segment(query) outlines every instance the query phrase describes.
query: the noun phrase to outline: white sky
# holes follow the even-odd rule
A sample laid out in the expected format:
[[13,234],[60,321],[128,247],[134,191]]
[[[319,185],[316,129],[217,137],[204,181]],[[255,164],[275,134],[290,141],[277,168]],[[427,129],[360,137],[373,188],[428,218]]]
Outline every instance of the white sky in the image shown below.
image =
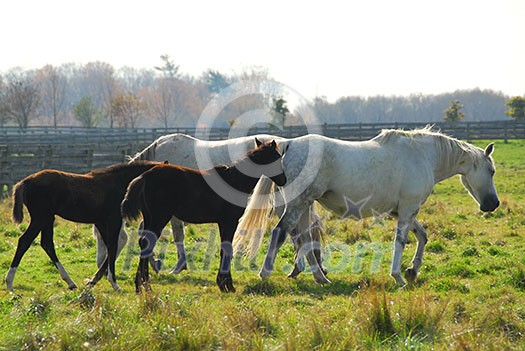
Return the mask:
[[125,65],[139,68],[160,65],[160,54],[169,54],[185,73],[198,76],[209,67],[230,75],[252,65],[267,67],[273,78],[289,86],[308,98],[325,95],[332,101],[341,96],[352,95],[405,95],[413,93],[432,94],[472,88],[492,89],[511,95],[525,95],[525,0],[387,0],[305,1],[267,0],[263,1],[197,0],[184,1],[136,0],[17,0],[0,3],[0,73],[18,65],[26,69],[72,62],[104,61],[118,68]]

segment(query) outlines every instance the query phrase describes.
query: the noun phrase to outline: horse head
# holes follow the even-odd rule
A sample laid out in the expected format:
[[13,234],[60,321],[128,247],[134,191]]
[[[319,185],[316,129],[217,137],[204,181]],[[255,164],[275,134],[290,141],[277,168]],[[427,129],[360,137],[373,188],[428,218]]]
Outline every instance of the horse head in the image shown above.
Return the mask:
[[496,189],[494,183],[495,166],[491,155],[494,150],[494,144],[490,143],[485,149],[483,153],[476,161],[469,163],[461,175],[461,181],[470,194],[480,206],[480,210],[484,212],[490,212],[495,210],[499,205],[499,201]]
[[275,140],[266,142],[262,142],[255,138],[256,147],[248,156],[252,162],[261,167],[257,167],[260,171],[260,175],[264,175],[268,177],[279,186],[285,186],[287,179],[283,169],[282,160],[281,161],[282,156],[276,143]]

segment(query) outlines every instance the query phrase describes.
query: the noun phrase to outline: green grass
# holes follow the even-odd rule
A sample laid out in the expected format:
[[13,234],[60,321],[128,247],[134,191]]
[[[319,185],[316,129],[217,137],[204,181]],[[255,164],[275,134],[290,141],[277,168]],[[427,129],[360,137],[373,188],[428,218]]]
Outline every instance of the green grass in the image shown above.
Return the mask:
[[[496,142],[495,158],[497,165],[496,183],[501,201],[501,207],[493,214],[481,214],[456,177],[438,185],[418,216],[430,235],[426,255],[417,282],[411,287],[398,289],[388,275],[395,224],[393,220],[341,221],[328,213],[322,212],[329,235],[325,244],[326,264],[332,284],[327,286],[316,286],[310,273],[304,273],[295,280],[286,279],[293,257],[293,248],[287,242],[279,253],[275,272],[268,281],[260,281],[257,276],[263,253],[253,262],[237,259],[232,267],[237,293],[222,295],[214,283],[218,265],[218,233],[213,226],[188,226],[186,241],[191,269],[175,276],[166,273],[176,262],[175,248],[168,234],[156,250],[165,254],[164,271],[152,275],[153,293],[134,294],[133,278],[137,262],[136,239],[123,253],[117,264],[117,272],[122,291],[113,292],[109,283],[104,279],[92,290],[69,291],[39,245],[35,243],[23,258],[14,283],[15,295],[0,288],[0,350],[129,350],[276,349],[285,350],[308,349],[326,350],[339,349],[427,350],[438,349],[482,350],[525,349],[525,337],[525,141],[512,141],[507,144]],[[82,287],[95,271],[95,243],[90,226],[57,220],[55,240],[59,257],[75,282]],[[11,200],[0,201],[0,265],[5,275],[13,256],[19,235],[27,225],[27,219],[19,228],[11,223]],[[403,268],[408,267],[415,248],[415,238],[411,236],[403,257]]]

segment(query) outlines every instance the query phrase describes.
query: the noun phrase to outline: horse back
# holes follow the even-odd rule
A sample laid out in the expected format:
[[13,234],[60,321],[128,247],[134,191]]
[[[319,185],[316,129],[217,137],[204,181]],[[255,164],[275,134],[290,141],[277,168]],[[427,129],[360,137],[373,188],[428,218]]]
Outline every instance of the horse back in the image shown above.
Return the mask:
[[[145,200],[145,205],[141,210],[151,211],[151,213],[168,213],[188,223],[219,223],[226,213],[230,211],[233,206],[214,191],[207,182],[205,178],[209,175],[208,171],[203,171],[170,164],[162,164],[141,175],[145,182]],[[240,217],[241,212],[237,217]]]

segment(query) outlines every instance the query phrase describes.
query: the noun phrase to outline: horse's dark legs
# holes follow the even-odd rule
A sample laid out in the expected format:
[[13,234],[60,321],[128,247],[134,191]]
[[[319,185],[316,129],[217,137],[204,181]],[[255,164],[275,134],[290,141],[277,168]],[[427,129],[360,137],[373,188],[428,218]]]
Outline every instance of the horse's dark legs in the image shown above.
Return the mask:
[[[138,268],[135,278],[135,283],[136,291],[138,294],[143,286],[148,292],[151,288],[149,282],[149,267],[148,263],[150,256],[152,256],[155,245],[157,240],[160,236],[162,229],[168,224],[171,215],[157,215],[153,218],[143,212],[144,222],[144,229],[138,232],[140,236],[139,241],[139,245],[141,250]],[[157,213],[161,211],[153,211],[153,213]]]
[[273,271],[275,258],[279,249],[285,241],[287,233],[283,227],[280,221],[276,227],[272,231],[271,237],[266,256],[263,265],[259,274],[260,277],[264,279],[268,277],[271,273]]
[[56,254],[53,238],[53,220],[50,224],[46,225],[42,230],[41,235],[41,245],[44,250],[58,270],[61,277],[68,285],[69,289],[76,289],[77,287],[75,283],[74,283],[65,269],[59,260]]
[[21,237],[19,238],[17,248],[10,267],[5,279],[8,291],[13,291],[13,286],[12,286],[17,269],[22,258],[42,228],[42,224],[35,221],[31,220],[29,226]]
[[[93,225],[93,233],[96,238],[97,246],[97,267],[100,267],[103,263],[106,257],[107,253],[107,249],[96,226],[97,225]],[[123,220],[122,223],[118,239],[118,242],[116,258],[118,258],[121,252],[125,246],[128,240],[128,236],[125,230],[125,224]]]
[[135,280],[136,291],[138,294],[143,286],[149,292],[151,289],[149,282],[149,261],[153,254],[153,250],[156,242],[160,234],[156,234],[155,232],[145,229],[139,231],[140,238],[139,239],[140,253],[139,264],[136,275]]
[[218,286],[222,292],[234,292],[236,291],[233,285],[233,282],[231,274],[231,263],[233,256],[233,251],[232,244],[233,236],[237,226],[237,221],[232,223],[224,224],[223,223],[219,224],[220,235],[221,239],[220,263],[219,270],[216,281]]
[[119,233],[121,228],[121,224],[120,215],[112,216],[119,219],[108,225],[98,223],[96,226],[100,234],[102,240],[107,249],[107,255],[92,279],[88,284],[90,286],[94,286],[104,275],[107,271],[109,282],[116,291],[120,289],[120,288],[116,281],[115,264],[118,248]]

